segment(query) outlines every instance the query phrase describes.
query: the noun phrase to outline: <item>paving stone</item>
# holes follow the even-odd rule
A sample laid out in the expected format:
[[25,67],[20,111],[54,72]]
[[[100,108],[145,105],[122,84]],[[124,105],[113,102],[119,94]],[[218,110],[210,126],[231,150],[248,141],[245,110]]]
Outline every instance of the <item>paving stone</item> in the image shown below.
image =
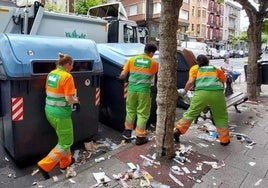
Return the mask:
[[251,174],[249,174],[244,181],[240,187],[241,188],[247,188],[251,187],[262,188],[267,188],[268,186],[268,181],[267,179],[263,179],[262,177],[255,176]]

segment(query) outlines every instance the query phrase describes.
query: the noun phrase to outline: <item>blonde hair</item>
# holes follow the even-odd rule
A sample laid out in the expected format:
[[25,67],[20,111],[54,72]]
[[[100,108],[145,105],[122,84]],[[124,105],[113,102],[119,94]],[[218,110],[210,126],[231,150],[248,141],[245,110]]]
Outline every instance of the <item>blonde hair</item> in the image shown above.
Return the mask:
[[68,64],[72,64],[73,63],[73,59],[70,55],[61,53],[58,54],[59,58],[59,59],[56,64],[59,65],[64,66],[62,65]]

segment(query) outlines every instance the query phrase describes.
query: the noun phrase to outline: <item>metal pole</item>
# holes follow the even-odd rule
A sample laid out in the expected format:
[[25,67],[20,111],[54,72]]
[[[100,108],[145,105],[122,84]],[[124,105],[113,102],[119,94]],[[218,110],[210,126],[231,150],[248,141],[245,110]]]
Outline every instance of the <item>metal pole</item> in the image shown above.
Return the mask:
[[26,1],[26,5],[24,11],[24,25],[23,30],[24,34],[28,34],[28,12],[29,14],[28,5],[28,0]]

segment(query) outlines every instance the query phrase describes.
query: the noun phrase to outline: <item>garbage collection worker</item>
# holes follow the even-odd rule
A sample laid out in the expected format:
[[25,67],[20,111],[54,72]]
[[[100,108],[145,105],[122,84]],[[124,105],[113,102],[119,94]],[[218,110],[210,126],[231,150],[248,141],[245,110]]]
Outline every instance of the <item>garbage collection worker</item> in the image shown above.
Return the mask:
[[157,49],[156,45],[148,43],[146,44],[144,49],[144,53],[130,58],[126,63],[119,77],[121,79],[125,79],[129,73],[126,106],[125,130],[123,133],[123,137],[126,139],[131,139],[131,134],[134,127],[135,120],[137,120],[135,129],[136,135],[136,145],[140,145],[144,144],[148,142],[148,138],[146,136],[146,124],[148,119],[150,115],[151,103],[150,88],[152,80],[157,72],[158,68],[157,62],[152,58],[154,54]]
[[54,128],[58,138],[58,143],[50,152],[45,158],[38,162],[38,167],[44,178],[46,179],[50,178],[48,173],[59,163],[60,169],[65,169],[74,162],[71,153],[70,148],[73,143],[73,126],[71,116],[72,111],[71,104],[79,104],[79,100],[74,96],[75,92],[75,86],[73,77],[70,73],[73,67],[73,61],[72,57],[66,54],[59,53],[59,58],[56,69],[50,72],[47,77],[46,84],[46,98],[45,113],[48,120],[52,127]]
[[218,137],[222,145],[227,145],[230,143],[230,139],[228,125],[228,114],[227,110],[225,97],[224,92],[224,84],[226,81],[226,77],[223,71],[209,64],[208,58],[204,55],[198,55],[197,60],[198,64],[191,67],[189,74],[189,78],[187,82],[183,91],[185,95],[187,91],[194,88],[194,95],[191,100],[190,106],[181,119],[180,119],[175,128],[174,137],[175,141],[180,142],[180,135],[185,134],[194,119],[196,119],[204,109],[207,105],[211,110],[218,134]]

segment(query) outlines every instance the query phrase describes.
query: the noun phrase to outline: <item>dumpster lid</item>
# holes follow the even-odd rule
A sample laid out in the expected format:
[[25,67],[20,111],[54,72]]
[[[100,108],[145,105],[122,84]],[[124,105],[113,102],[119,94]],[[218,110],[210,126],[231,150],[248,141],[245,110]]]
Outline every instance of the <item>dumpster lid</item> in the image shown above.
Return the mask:
[[[8,76],[13,77],[24,77],[31,76],[32,72],[32,65],[31,65],[33,61],[39,61],[43,60],[56,62],[58,59],[58,53],[60,52],[68,54],[75,60],[89,60],[94,61],[94,64],[101,64],[101,60],[94,41],[88,39],[84,39],[56,37],[35,35],[8,34],[3,34],[3,32],[0,36],[0,58],[2,58],[3,64],[4,67]],[[95,67],[101,67],[103,66],[92,65]]]
[[[108,60],[114,64],[115,64],[121,67],[125,64],[126,60],[131,57],[137,55],[144,53],[144,49],[145,45],[140,43],[109,43],[105,44],[97,44],[97,47],[101,57]],[[158,62],[159,53],[157,50],[153,58],[157,60]]]

